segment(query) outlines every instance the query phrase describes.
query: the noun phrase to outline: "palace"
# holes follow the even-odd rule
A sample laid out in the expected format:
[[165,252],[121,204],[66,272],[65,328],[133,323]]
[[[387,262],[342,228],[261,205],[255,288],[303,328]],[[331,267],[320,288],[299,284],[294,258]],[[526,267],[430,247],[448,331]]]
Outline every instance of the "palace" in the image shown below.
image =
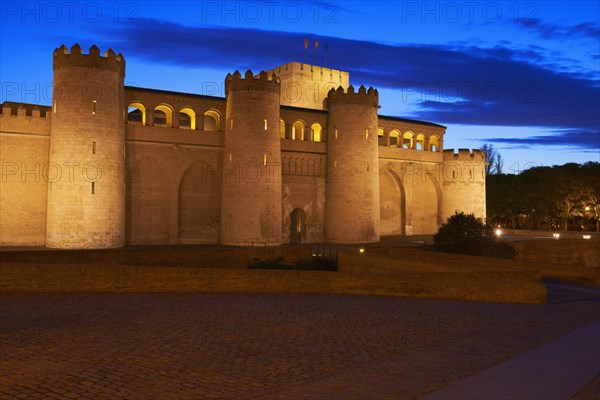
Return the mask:
[[53,53],[54,89],[51,106],[3,102],[0,117],[1,195],[0,218],[0,246],[34,245],[55,248],[112,248],[132,244],[174,244],[217,243],[228,245],[275,245],[300,242],[362,243],[379,241],[385,235],[433,234],[448,217],[461,210],[485,219],[485,156],[480,150],[443,150],[445,127],[428,122],[378,115],[379,99],[377,89],[351,86],[347,72],[294,62],[255,75],[251,72],[228,74],[225,80],[225,98],[124,86],[125,58],[109,49],[103,55],[95,45],[85,55],[78,44],[69,49],[62,45]]

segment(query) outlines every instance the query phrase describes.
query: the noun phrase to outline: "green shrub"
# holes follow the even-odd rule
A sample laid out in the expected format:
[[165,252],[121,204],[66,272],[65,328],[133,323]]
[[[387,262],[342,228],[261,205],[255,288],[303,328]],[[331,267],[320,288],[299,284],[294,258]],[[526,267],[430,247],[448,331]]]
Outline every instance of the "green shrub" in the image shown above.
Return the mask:
[[329,259],[318,257],[314,257],[308,260],[299,259],[294,262],[289,262],[285,263],[283,257],[278,257],[274,259],[262,259],[254,258],[248,266],[249,269],[260,269],[283,270],[306,270],[329,271],[337,271],[337,266],[336,262]]
[[265,259],[253,258],[251,262],[248,267],[250,269],[289,269],[289,266],[283,265],[284,257],[278,257],[274,259]]
[[434,236],[434,246],[436,250],[446,252],[503,258],[513,258],[517,255],[514,248],[510,243],[498,241],[491,226],[487,225],[480,219],[475,217],[474,214],[465,214],[461,212],[450,217],[447,222],[442,225]]

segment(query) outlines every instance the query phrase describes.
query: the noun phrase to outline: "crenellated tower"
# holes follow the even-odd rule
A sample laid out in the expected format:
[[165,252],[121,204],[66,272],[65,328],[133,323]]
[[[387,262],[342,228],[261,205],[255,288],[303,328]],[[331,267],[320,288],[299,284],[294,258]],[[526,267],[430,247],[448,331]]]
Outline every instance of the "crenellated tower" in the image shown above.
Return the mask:
[[453,149],[443,151],[442,186],[443,197],[442,216],[443,222],[457,211],[468,214],[472,213],[477,217],[485,220],[486,216],[486,212],[485,157],[485,153],[480,150],[459,149],[456,155]]
[[330,91],[327,98],[328,118],[328,140],[327,144],[328,160],[328,169],[326,187],[326,198],[325,231],[327,241],[339,243],[379,242],[380,233],[379,175],[378,168],[378,138],[377,134],[378,122],[378,92],[372,88],[366,89],[362,85],[356,93],[353,87],[349,86],[346,92],[342,87]]
[[124,146],[125,116],[124,93],[125,60],[121,54],[116,55],[110,48],[103,56],[95,45],[91,47],[88,54],[83,54],[80,46],[76,44],[69,50],[64,45],[53,52],[54,88],[51,115],[49,169],[53,175],[48,186],[46,229],[46,246],[54,248],[109,248],[120,247],[125,244],[125,200],[124,171],[125,153]]
[[256,76],[248,70],[243,78],[237,70],[233,75],[228,74],[225,81],[226,105],[225,145],[223,154],[221,208],[221,220],[220,243],[230,245],[257,245],[261,244],[276,245],[281,244],[282,204],[281,175],[281,149],[279,132],[280,110],[280,82],[274,75],[263,72]]

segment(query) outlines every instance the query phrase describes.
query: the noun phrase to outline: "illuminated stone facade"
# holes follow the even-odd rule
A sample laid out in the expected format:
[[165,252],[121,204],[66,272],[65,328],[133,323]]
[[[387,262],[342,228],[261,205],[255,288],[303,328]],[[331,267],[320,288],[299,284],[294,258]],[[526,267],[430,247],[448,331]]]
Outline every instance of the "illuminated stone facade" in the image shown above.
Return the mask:
[[445,127],[432,123],[378,115],[379,99],[377,90],[349,86],[349,73],[293,62],[259,74],[234,72],[225,78],[225,98],[124,86],[125,59],[110,50],[102,55],[95,45],[84,55],[77,44],[69,50],[63,46],[54,51],[54,92],[52,106],[4,102],[0,116],[0,153],[2,166],[0,220],[0,245],[42,245],[59,248],[104,248],[135,244],[170,244],[219,243],[231,245],[274,245],[293,242],[361,243],[378,241],[384,235],[432,234],[454,211],[464,211],[485,218],[485,197],[484,154],[477,150],[443,150]]

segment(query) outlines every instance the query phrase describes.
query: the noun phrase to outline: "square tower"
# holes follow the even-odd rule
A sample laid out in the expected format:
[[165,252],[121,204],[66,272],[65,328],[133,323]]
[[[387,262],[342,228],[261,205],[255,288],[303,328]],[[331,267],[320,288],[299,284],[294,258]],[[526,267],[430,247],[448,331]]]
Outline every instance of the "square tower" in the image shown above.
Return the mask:
[[325,100],[330,89],[336,89],[341,86],[346,91],[349,85],[349,73],[338,70],[296,62],[290,62],[281,66],[272,69],[267,72],[270,74],[274,74],[280,79],[281,85],[281,92],[280,101],[282,105],[312,109],[322,110],[326,109]]

